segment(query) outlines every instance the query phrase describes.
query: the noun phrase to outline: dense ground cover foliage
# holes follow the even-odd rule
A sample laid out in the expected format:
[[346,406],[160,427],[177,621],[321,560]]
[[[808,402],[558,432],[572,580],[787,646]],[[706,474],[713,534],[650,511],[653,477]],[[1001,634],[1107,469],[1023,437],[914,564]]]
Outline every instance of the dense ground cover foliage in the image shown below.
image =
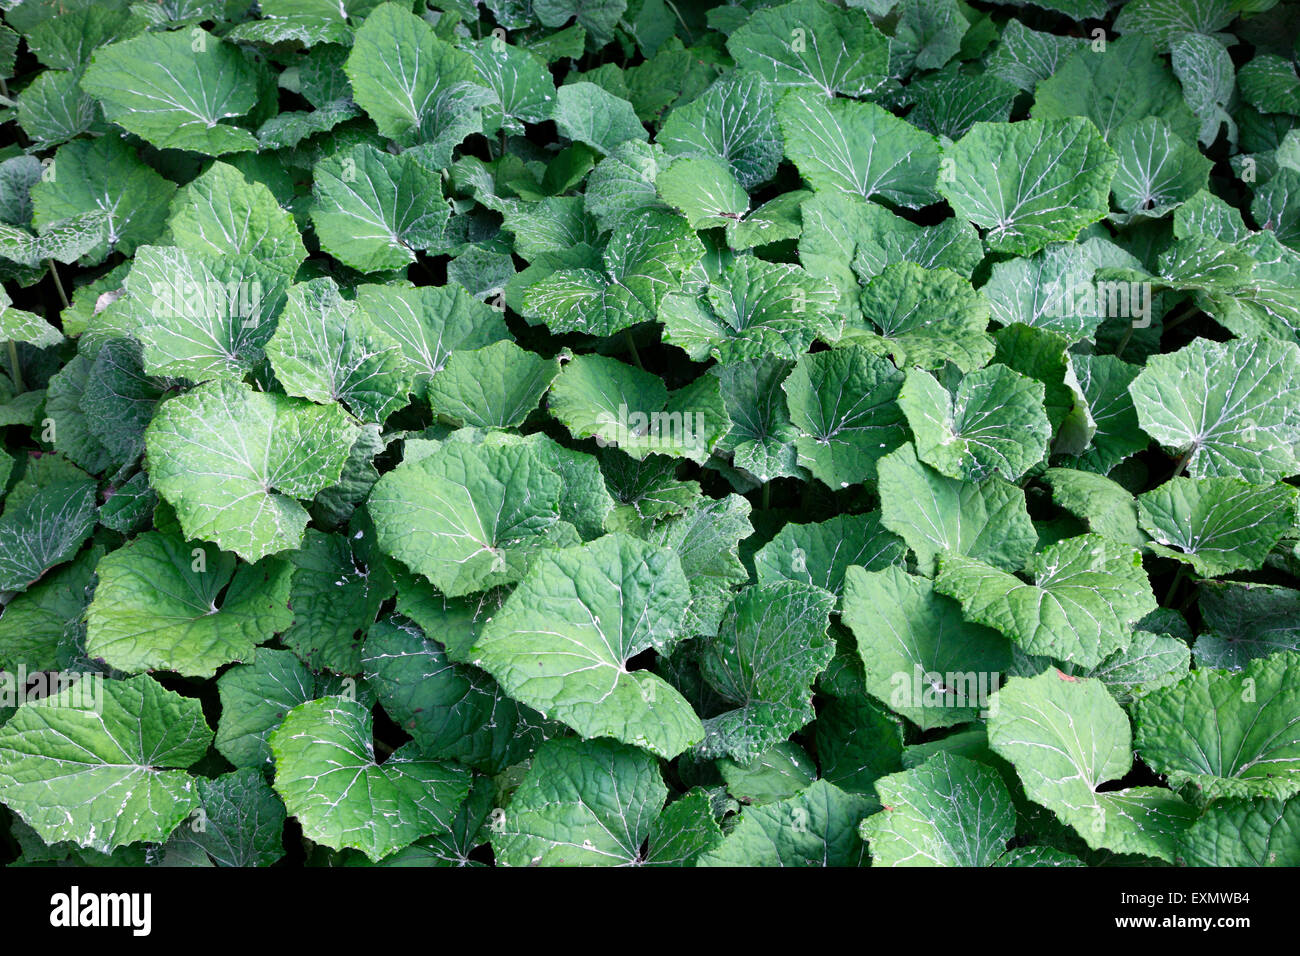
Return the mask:
[[0,835],[3,859],[25,865],[899,865],[1300,864],[1300,6],[1268,0],[1043,0],[1031,5],[936,0],[699,4],[661,0],[145,0],[0,0],[0,279]]

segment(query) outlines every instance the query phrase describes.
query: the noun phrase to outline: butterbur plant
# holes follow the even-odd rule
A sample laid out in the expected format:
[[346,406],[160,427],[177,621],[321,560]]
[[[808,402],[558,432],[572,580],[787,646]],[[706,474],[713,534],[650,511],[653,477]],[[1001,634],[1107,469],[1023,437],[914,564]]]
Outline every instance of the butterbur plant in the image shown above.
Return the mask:
[[0,862],[117,866],[896,866],[1300,865],[1300,6],[1276,0],[971,0],[668,2],[661,0],[189,0],[6,0],[0,54]]

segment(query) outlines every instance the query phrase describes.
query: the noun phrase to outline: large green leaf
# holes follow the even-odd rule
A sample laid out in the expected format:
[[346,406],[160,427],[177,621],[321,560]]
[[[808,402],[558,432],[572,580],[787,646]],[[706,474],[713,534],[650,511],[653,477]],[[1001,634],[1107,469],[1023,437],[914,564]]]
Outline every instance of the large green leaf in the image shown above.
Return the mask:
[[387,713],[414,739],[424,757],[453,760],[489,772],[497,772],[531,755],[549,728],[534,711],[508,698],[491,678],[474,668],[449,661],[444,650],[411,621],[396,614],[370,626],[362,659],[367,680]]
[[431,379],[443,370],[453,351],[479,349],[510,337],[501,313],[474,298],[460,285],[422,286],[366,284],[357,288],[357,303],[360,328],[397,343],[407,371],[412,376],[415,392],[423,397]]
[[[782,156],[783,146],[775,111],[775,98],[770,86],[759,75],[746,71],[737,71],[718,78],[701,96],[670,112],[655,140],[671,154],[715,158],[727,164],[737,183],[747,190],[772,178]],[[594,177],[588,184],[588,205],[596,185]]]
[[897,403],[904,375],[887,360],[860,346],[850,346],[801,356],[782,387],[786,394],[792,420],[799,432],[797,440],[798,461],[831,489],[874,480],[877,461],[904,441],[906,434],[902,412]]
[[87,588],[91,583],[95,565],[105,552],[102,547],[93,546],[84,551],[72,562],[49,573],[23,593],[10,600],[0,618],[0,669],[15,672],[20,663],[32,672],[57,669],[66,662],[66,656],[80,634],[78,626],[87,602]]
[[1293,798],[1288,800],[1222,801],[1212,806],[1179,839],[1177,853],[1179,861],[1190,866],[1227,867],[1300,866],[1300,800]]
[[1082,228],[1106,216],[1110,189],[1119,162],[1091,122],[1081,117],[1048,120],[1036,119],[1013,123],[976,123],[964,137],[943,153],[951,175],[939,177],[939,190],[958,214],[986,230],[985,240],[993,250],[1028,256],[1054,241],[1074,239]]
[[101,210],[107,214],[104,253],[119,251],[130,256],[140,244],[154,240],[163,229],[167,216],[167,207],[176,191],[175,185],[137,159],[135,152],[120,139],[105,136],[95,140],[76,140],[61,147],[53,159],[54,178],[39,179],[31,188],[31,205],[34,216],[19,220],[22,225],[30,219],[38,230],[87,212]]
[[901,540],[883,527],[879,512],[857,515],[838,515],[823,522],[808,524],[788,523],[755,554],[754,561],[758,582],[764,584],[790,580],[817,586],[839,596],[843,591],[847,570],[854,565],[872,572],[903,563],[906,550]]
[[748,472],[764,483],[774,477],[791,477],[798,474],[796,440],[798,434],[791,420],[785,394],[780,386],[793,367],[793,361],[766,356],[732,364],[714,366],[710,371],[720,382],[726,414],[732,426],[715,448],[715,453],[731,453],[733,466]]
[[574,141],[584,143],[602,154],[608,155],[619,144],[632,139],[644,140],[648,137],[631,104],[593,83],[583,81],[563,85],[557,91],[552,116],[559,131]]
[[684,219],[648,209],[621,219],[602,255],[602,268],[558,269],[527,288],[524,298],[524,315],[541,319],[552,332],[579,332],[606,337],[637,323],[654,320],[663,296],[680,289],[682,274],[702,258],[704,248]]
[[4,512],[0,519],[0,589],[11,591],[26,591],[51,568],[73,558],[93,530],[95,522],[95,483],[87,480],[60,480],[32,489],[30,496],[20,499],[16,490],[6,498]]
[[408,744],[381,763],[376,762],[372,733],[373,720],[369,709],[356,701],[330,696],[300,704],[288,713],[269,738],[276,765],[274,788],[309,839],[335,849],[356,848],[375,861],[425,835],[450,829],[456,813],[469,791],[469,772],[455,765],[427,760]]
[[997,769],[959,756],[940,753],[922,765],[879,779],[874,787],[884,809],[862,821],[861,832],[870,845],[873,866],[989,866],[1006,852],[1007,842],[1016,834],[1016,817],[1011,797]]
[[167,844],[163,854],[195,850],[219,866],[236,867],[269,866],[284,856],[283,827],[286,817],[285,808],[261,772],[250,767],[213,778],[199,777],[194,781],[201,804],[191,825],[178,827]]
[[704,757],[726,756],[746,762],[789,736],[813,719],[811,684],[829,663],[835,648],[827,632],[836,597],[822,588],[793,581],[748,587],[737,596],[723,618],[716,638],[701,652],[700,667],[704,679],[732,708],[704,720],[705,736],[697,751]]
[[221,121],[247,114],[256,104],[258,96],[258,72],[236,47],[195,26],[194,31],[150,32],[102,47],[94,53],[81,83],[86,91],[101,101],[107,118],[158,147],[191,150],[209,155],[256,149],[258,143],[252,132]]
[[667,651],[680,638],[679,628],[690,599],[689,586],[676,554],[622,534],[611,534],[585,545],[541,554],[499,611],[484,625],[469,656],[494,676],[512,697],[590,737],[611,736],[671,759],[705,736],[699,718],[678,691],[648,670],[626,670],[627,660],[647,650]]
[[1295,718],[1300,702],[1300,654],[1284,652],[1251,661],[1239,672],[1200,668],[1174,685],[1155,689],[1134,703],[1135,745],[1145,762],[1178,789],[1186,785],[1200,800],[1211,801],[1225,797],[1268,797],[1284,799],[1300,792],[1300,738]]
[[472,426],[495,428],[517,428],[532,413],[560,370],[559,362],[522,349],[509,340],[503,340],[479,349],[454,351],[449,357],[443,371],[432,379],[426,392],[430,405],[436,413]]
[[802,174],[818,191],[842,193],[852,197],[879,198],[901,206],[917,208],[938,200],[935,187],[941,165],[937,140],[874,103],[840,99],[831,100],[810,91],[793,91],[781,99],[777,111],[786,143],[786,153]]
[[1300,591],[1275,585],[1208,581],[1200,584],[1198,605],[1206,631],[1197,637],[1193,651],[1199,666],[1239,670],[1250,660],[1285,650],[1300,650]]
[[1131,625],[1157,607],[1138,551],[1095,533],[1061,540],[1028,558],[1024,570],[1032,584],[979,560],[955,553],[941,555],[935,588],[961,602],[966,618],[999,630],[1030,653],[1091,667],[1131,641]]
[[1126,775],[1134,764],[1129,720],[1099,680],[1072,678],[1052,668],[1033,678],[1012,678],[997,695],[987,731],[991,748],[1014,765],[1028,798],[1050,809],[1064,823],[1074,828],[1090,848],[1145,855],[1172,862],[1178,837],[1195,819],[1195,810],[1167,789],[1152,787],[1102,790],[1103,786]]
[[1117,205],[1133,218],[1146,217],[1159,218],[1206,187],[1213,163],[1194,147],[1177,136],[1162,118],[1151,117],[1121,128],[1111,140],[1120,162],[1111,188]]
[[1194,479],[1179,476],[1137,498],[1141,526],[1152,536],[1152,551],[1188,563],[1202,576],[1213,577],[1238,570],[1258,570],[1274,546],[1294,524],[1299,491],[1285,484],[1258,487],[1233,478]]
[[237,665],[225,671],[216,681],[221,703],[221,713],[215,740],[216,750],[237,767],[263,769],[274,761],[266,739],[291,709],[317,696],[317,678],[290,651],[261,648],[257,648],[250,663]]
[[287,393],[320,403],[343,402],[359,419],[382,423],[391,413],[406,405],[413,386],[413,373],[398,344],[377,328],[370,327],[353,302],[344,299],[331,278],[318,278],[290,287],[286,307],[277,322],[276,331],[266,345],[267,358]]
[[1157,56],[1152,38],[1136,33],[1105,43],[1099,51],[1093,44],[1082,46],[1069,56],[1052,76],[1037,85],[1032,115],[1035,119],[1058,120],[1070,117],[1085,117],[1093,122],[1107,141],[1112,141],[1114,134],[1128,124],[1152,117],[1164,118],[1175,134],[1188,142],[1194,142],[1200,124],[1184,101],[1181,88],[1167,65]]
[[86,652],[122,671],[169,670],[188,676],[210,677],[225,663],[249,658],[256,646],[289,626],[293,619],[289,606],[290,564],[274,557],[236,569],[236,558],[213,547],[193,548],[179,537],[150,531],[104,557],[95,568],[99,580],[87,614]]
[[703,850],[715,846],[721,837],[707,802],[689,795],[663,808],[668,792],[654,758],[644,752],[609,741],[556,740],[542,746],[491,837],[496,860],[504,866],[616,866],[670,864],[686,865]]
[[[1237,339],[1221,343],[1199,338],[1177,351],[1153,356],[1129,387],[1142,429],[1162,445],[1184,457],[1187,472],[1194,477],[1231,477],[1262,484],[1300,472],[1300,346],[1290,343]],[[1222,373],[1224,369],[1235,370],[1231,377]]]
[[456,597],[518,580],[538,549],[575,542],[576,532],[559,518],[561,479],[526,445],[481,446],[447,442],[426,458],[406,461],[380,478],[370,493],[367,507],[375,523],[380,548],[427,578],[446,595]]
[[173,246],[141,246],[124,284],[133,307],[128,314],[137,323],[130,331],[144,345],[144,369],[151,374],[188,378],[199,381],[219,378],[239,381],[263,359],[265,344],[275,331],[275,319],[284,306],[288,277],[248,256],[216,254]]
[[464,46],[480,76],[496,94],[499,104],[487,112],[505,128],[514,132],[523,132],[525,123],[541,123],[550,118],[556,95],[555,84],[543,59],[527,49],[509,44],[497,36]]
[[865,323],[846,325],[841,341],[859,344],[892,357],[896,364],[936,368],[948,361],[967,372],[985,365],[994,354],[994,343],[985,331],[989,317],[989,304],[963,277],[946,268],[928,269],[907,261],[889,264],[866,284],[858,300]]
[[374,121],[381,134],[409,146],[421,140],[421,133],[440,97],[459,84],[474,83],[480,79],[469,54],[438,36],[431,25],[398,3],[383,3],[369,14],[356,34],[345,68],[356,102]]
[[963,619],[960,605],[935,591],[932,582],[893,566],[876,571],[850,566],[845,581],[842,620],[853,632],[864,669],[866,691],[925,730],[954,725],[987,715],[991,695],[1010,661],[1009,645],[997,632]]
[[954,390],[946,388],[929,373],[919,370],[910,370],[898,400],[911,428],[919,458],[949,477],[978,481],[992,473],[1014,482],[1046,456],[1051,430],[1043,405],[1043,385],[997,363],[964,375]]
[[763,76],[778,87],[811,87],[829,98],[839,94],[854,97],[867,96],[883,83],[889,72],[889,43],[868,18],[852,11],[836,9],[818,0],[795,0],[784,5],[757,10],[742,27],[729,35],[726,47],[739,66]]
[[146,674],[125,680],[105,680],[96,675],[83,675],[80,681],[57,694],[24,704],[0,729],[0,799],[50,844],[66,840],[104,853],[137,841],[160,842],[200,804],[193,777],[183,770],[203,757],[212,739],[199,701],[167,690]]
[[1227,109],[1235,91],[1234,65],[1230,54],[1220,39],[1191,31],[1173,41],[1170,52],[1173,70],[1183,90],[1185,101],[1200,122],[1199,141],[1202,146],[1211,146],[1226,122],[1231,141],[1236,141],[1237,128]]
[[293,622],[280,634],[280,640],[313,669],[327,669],[339,674],[359,674],[362,670],[360,636],[373,623],[383,603],[393,596],[394,582],[375,546],[373,531],[366,525],[351,534],[326,534],[314,528],[307,529],[301,548],[290,556],[293,567],[289,600]]
[[734,589],[748,581],[748,573],[738,554],[739,541],[755,532],[749,521],[751,506],[747,500],[736,494],[717,499],[702,497],[692,502],[683,513],[668,516],[641,533],[649,543],[675,551],[691,587],[691,600],[681,627],[683,633],[697,635],[715,635],[734,594]]
[[[993,265],[989,280],[980,290],[989,300],[992,318],[1005,326],[1018,323],[1059,333],[1074,341],[1092,337],[1107,317],[1129,317],[1150,319],[1150,299],[1140,303],[1140,286],[1136,291],[1125,282],[1114,282],[1103,287],[1093,281],[1098,268],[1141,268],[1139,260],[1108,240],[1094,236],[1081,242],[1055,243],[1026,258],[1011,258]],[[1148,311],[1145,316],[1136,314],[1144,304]]]
[[249,561],[299,545],[309,516],[297,499],[307,499],[337,481],[358,431],[338,405],[322,406],[224,381],[216,381],[164,402],[146,431],[147,462],[152,486],[174,506],[187,537],[209,540]]
[[795,361],[817,338],[830,339],[837,337],[833,314],[838,294],[826,281],[815,278],[798,266],[769,262],[746,255],[734,261],[708,289],[703,300],[672,294],[663,301],[660,317],[665,326],[664,341],[681,347],[697,362],[711,356],[724,364],[770,355]]
[[1150,38],[1163,53],[1172,42],[1185,34],[1213,34],[1230,24],[1243,5],[1228,0],[1136,0],[1126,4],[1115,22],[1115,30],[1121,34],[1134,33]]
[[1023,490],[996,475],[980,481],[964,481],[943,475],[919,460],[912,444],[906,444],[880,459],[879,468],[882,524],[903,539],[916,556],[919,568],[928,575],[932,571],[936,557],[945,552],[967,555],[1001,568],[1018,570],[1032,551],[1037,539],[1027,508]]
[[628,455],[641,460],[652,454],[687,458],[702,463],[729,427],[718,378],[705,376],[682,388],[669,393],[659,377],[605,356],[590,353],[571,360],[556,379],[548,398],[549,411],[577,438],[595,437],[600,447],[616,446]]
[[307,255],[292,215],[278,204],[273,192],[261,182],[251,181],[235,167],[218,162],[178,192],[172,204],[169,226],[173,241],[184,250],[215,256],[246,256],[292,277]]
[[861,322],[859,295],[862,283],[880,274],[888,266],[907,261],[929,269],[944,267],[967,277],[983,257],[983,247],[972,225],[954,217],[924,228],[890,212],[880,204],[821,191],[800,205],[803,230],[799,238],[800,263],[813,275],[829,279],[840,292],[840,309],[848,322]]
[[439,175],[409,151],[395,156],[364,142],[347,151],[324,158],[314,169],[311,216],[323,249],[346,265],[363,272],[398,269],[416,260],[415,252],[431,249],[441,241],[451,213],[443,199]]
[[1038,82],[1054,74],[1063,60],[1085,42],[1081,37],[1063,36],[1031,29],[1018,20],[1011,19],[1003,30],[999,43],[984,59],[989,73],[1013,84],[1023,91],[1031,92]]
[[867,848],[857,833],[859,822],[874,806],[868,797],[846,792],[824,780],[818,780],[796,795],[780,801],[746,808],[720,846],[701,855],[698,866],[825,867],[863,866],[867,860]]

